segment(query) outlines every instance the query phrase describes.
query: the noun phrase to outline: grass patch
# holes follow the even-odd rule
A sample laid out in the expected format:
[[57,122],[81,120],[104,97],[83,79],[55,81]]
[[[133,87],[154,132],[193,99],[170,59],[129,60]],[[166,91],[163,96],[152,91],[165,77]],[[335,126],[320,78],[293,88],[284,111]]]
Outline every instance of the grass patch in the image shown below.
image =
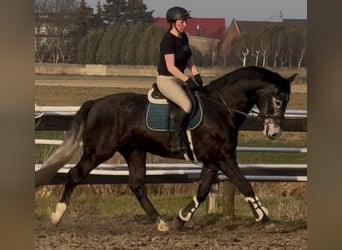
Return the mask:
[[[83,103],[88,100],[100,98],[111,94],[129,92],[139,93],[143,94],[147,94],[148,89],[140,88],[132,88],[128,89],[122,88],[103,87],[99,88],[95,87],[76,87],[54,86],[35,86],[35,98],[38,105],[44,106],[63,105],[67,106],[73,105],[77,106]],[[307,109],[307,93],[292,93],[290,99],[288,106],[288,109]]]
[[133,89],[116,88],[104,87],[99,88],[95,87],[88,87],[84,88],[80,87],[50,86],[35,86],[35,95],[36,103],[41,106],[79,106],[88,100],[101,98],[108,95],[118,93],[132,92],[144,94],[147,94],[147,89],[143,89],[139,88]]
[[[262,205],[268,209],[270,218],[276,220],[292,221],[299,220],[306,220],[308,213],[307,207],[307,203],[306,199],[302,198],[294,197],[284,197],[278,196],[280,197],[268,196],[260,196],[259,198],[262,203]],[[251,211],[249,207],[246,203],[243,196],[239,195],[235,199],[235,215],[238,217],[247,217],[251,216]]]
[[38,80],[105,80],[126,81],[155,81],[156,77],[154,76],[106,76],[86,75],[81,75],[61,74],[35,74],[35,79]]
[[224,217],[225,216],[221,213],[215,213],[207,214],[207,213],[202,216],[203,217],[202,219],[205,223],[207,225],[212,225],[216,223],[218,221]]
[[[282,136],[274,140],[269,140],[263,135],[261,131],[240,131],[239,136],[239,146],[262,147],[294,147],[303,148],[307,147],[307,132],[283,132]],[[303,164],[307,162],[307,153],[292,153],[258,152],[238,152],[238,163],[280,163],[278,164],[286,163],[301,163]]]
[[[58,147],[58,145],[46,145],[36,144],[35,147],[35,162],[36,164],[40,164],[48,158]],[[66,135],[66,132],[62,131],[36,131],[35,134],[35,138],[40,139],[59,140],[64,140]]]
[[[123,195],[96,195],[83,193],[73,196],[65,216],[80,217],[97,215],[102,216],[145,215],[145,213],[134,196],[129,194]],[[307,202],[305,198],[301,197],[284,197],[271,195],[259,196],[262,203],[269,211],[269,215],[271,219],[276,220],[290,221],[307,220]],[[185,207],[192,199],[192,194],[177,195],[167,196],[163,195],[159,196],[151,195],[151,201],[162,215],[173,217],[177,216],[180,209]],[[59,199],[59,194],[54,194],[47,197],[40,197],[36,195],[35,204],[35,218],[38,220],[44,220],[49,219],[50,214],[55,211],[55,206]],[[222,204],[220,204],[217,213],[207,214],[206,208],[206,204],[204,201],[196,212],[196,217],[199,218],[207,224],[214,224],[224,217]],[[235,196],[235,217],[240,218],[254,218],[250,208],[242,195]]]

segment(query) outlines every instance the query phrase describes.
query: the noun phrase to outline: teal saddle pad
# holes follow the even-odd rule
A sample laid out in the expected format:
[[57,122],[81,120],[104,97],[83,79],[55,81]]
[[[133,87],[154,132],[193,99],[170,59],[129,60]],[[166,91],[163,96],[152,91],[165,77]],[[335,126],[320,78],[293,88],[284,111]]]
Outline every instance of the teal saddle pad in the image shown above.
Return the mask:
[[[148,129],[156,131],[174,131],[174,127],[175,125],[174,121],[169,118],[169,105],[167,104],[161,104],[149,103],[148,106],[146,114],[146,125]],[[202,106],[200,100],[198,96],[196,96],[197,99],[199,104],[196,113],[190,120],[188,126],[188,130],[192,130],[198,127],[200,124],[203,118],[203,113]]]

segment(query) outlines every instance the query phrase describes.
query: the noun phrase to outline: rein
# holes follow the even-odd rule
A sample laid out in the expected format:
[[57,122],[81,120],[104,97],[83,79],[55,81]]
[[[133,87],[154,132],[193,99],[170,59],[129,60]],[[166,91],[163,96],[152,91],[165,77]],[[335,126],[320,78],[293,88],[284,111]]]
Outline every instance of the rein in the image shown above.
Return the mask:
[[[243,112],[239,110],[229,107],[223,98],[221,94],[218,91],[216,92],[219,98],[227,110],[230,114],[234,115],[233,112],[241,114],[247,117],[249,117],[253,116],[248,113]],[[263,114],[259,112],[252,110],[250,110],[250,113],[252,113],[256,115],[256,118],[261,119],[270,118],[274,119],[278,118],[283,119],[283,117],[279,116],[272,115],[268,114]],[[217,103],[217,104],[222,105],[222,104]],[[253,117],[255,117],[254,115]]]
[[[225,106],[227,110],[230,114],[234,115],[233,112],[233,111],[240,114],[245,115],[247,117],[252,115],[249,115],[249,114],[233,108],[229,107],[219,92],[218,91],[216,92],[218,96],[223,104],[223,106]],[[257,112],[253,110],[249,111],[257,115],[258,118],[261,117],[260,114],[260,112]]]
[[[283,116],[268,114],[262,113],[254,110],[250,110],[249,113],[247,113],[236,109],[228,106],[221,94],[220,95],[219,91],[216,91],[216,93],[219,98],[221,102],[218,102],[206,97],[202,96],[200,97],[218,105],[223,106],[224,106],[229,113],[230,113],[233,117],[235,112],[236,113],[243,115],[247,117],[253,117],[262,120],[269,118],[274,119],[284,119],[284,117]],[[251,113],[252,113],[255,115],[248,114]]]

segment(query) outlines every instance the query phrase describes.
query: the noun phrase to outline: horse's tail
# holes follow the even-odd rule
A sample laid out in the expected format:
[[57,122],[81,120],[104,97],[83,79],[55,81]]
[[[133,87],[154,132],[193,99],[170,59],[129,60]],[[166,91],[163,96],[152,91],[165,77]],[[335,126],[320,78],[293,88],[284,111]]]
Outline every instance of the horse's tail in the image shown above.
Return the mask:
[[93,105],[94,101],[91,100],[84,103],[76,114],[73,121],[71,129],[68,136],[54,153],[45,161],[40,169],[35,172],[35,187],[48,184],[51,179],[57,172],[61,168],[68,162],[76,151],[81,147],[81,143],[84,127],[85,122],[90,109]]

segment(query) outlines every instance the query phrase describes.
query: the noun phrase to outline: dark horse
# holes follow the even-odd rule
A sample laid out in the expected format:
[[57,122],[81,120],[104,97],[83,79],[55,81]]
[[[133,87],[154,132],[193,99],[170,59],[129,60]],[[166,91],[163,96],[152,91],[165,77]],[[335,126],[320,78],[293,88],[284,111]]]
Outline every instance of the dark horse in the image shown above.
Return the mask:
[[[236,159],[236,151],[238,140],[238,130],[255,104],[259,110],[258,117],[264,121],[264,135],[271,139],[280,136],[282,123],[290,92],[290,84],[295,78],[296,74],[288,78],[283,77],[276,73],[260,67],[245,67],[226,74],[205,86],[199,93],[203,106],[203,120],[200,126],[192,131],[193,146],[198,160],[203,163],[199,185],[197,193],[186,207],[180,210],[177,220],[181,225],[190,220],[195,211],[206,198],[219,170],[223,172],[245,197],[257,221],[264,222],[269,221],[267,209],[262,206],[252,187],[241,172]],[[158,230],[164,231],[168,230],[168,226],[147,196],[144,186],[144,181],[146,169],[146,156],[147,152],[164,157],[183,158],[183,153],[171,153],[169,146],[169,132],[153,131],[146,128],[145,119],[148,102],[146,95],[133,93],[122,93],[107,96],[99,99],[85,102],[75,116],[70,134],[60,146],[35,174],[35,187],[47,184],[56,173],[72,156],[78,147],[83,147],[83,154],[78,164],[69,171],[62,196],[56,207],[56,212],[51,215],[51,219],[54,224],[58,224],[69,203],[74,188],[84,180],[94,168],[114,155],[116,151],[120,152],[127,162],[129,173],[129,186],[139,201],[141,206],[149,217],[157,222]]]

